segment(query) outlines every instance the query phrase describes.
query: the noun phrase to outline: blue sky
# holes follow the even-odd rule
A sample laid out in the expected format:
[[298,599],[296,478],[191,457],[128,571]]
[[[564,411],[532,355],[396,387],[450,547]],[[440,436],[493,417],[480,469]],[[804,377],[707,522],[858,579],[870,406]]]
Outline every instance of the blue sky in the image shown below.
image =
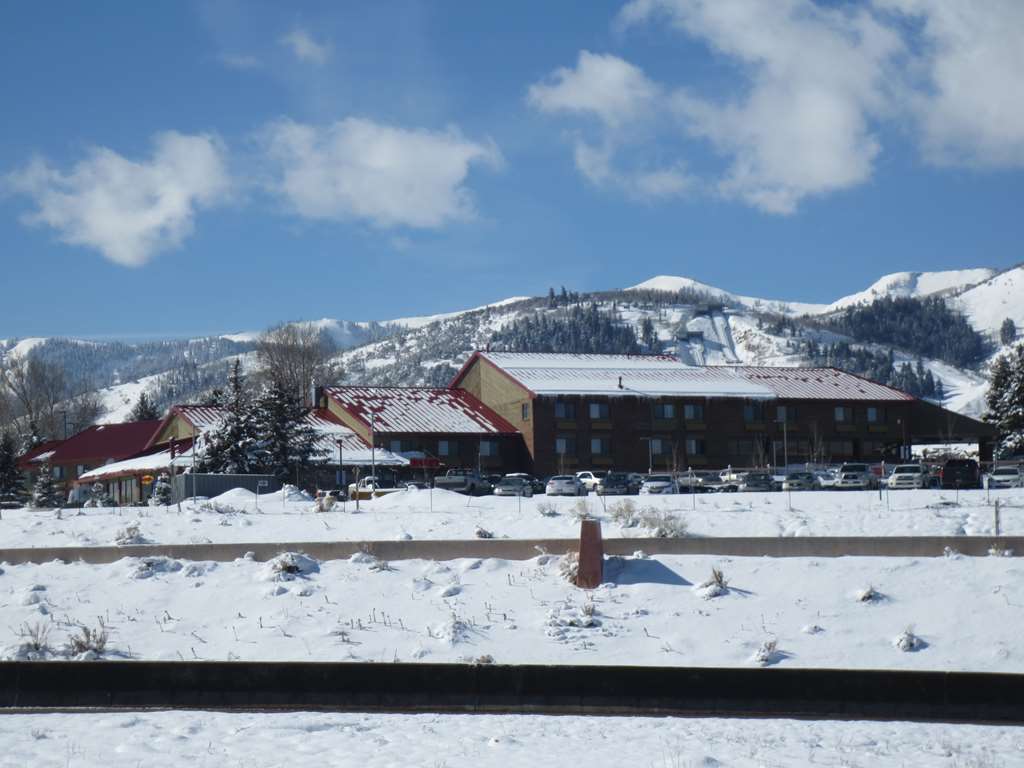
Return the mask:
[[1020,200],[1024,199],[1024,107],[1018,87],[1024,72],[1024,3],[996,0],[969,9],[959,0],[872,0],[863,4],[798,0],[652,0],[498,4],[377,0],[341,3],[8,3],[0,27],[0,220],[4,281],[0,335],[154,336],[258,329],[280,320],[325,317],[376,319],[447,311],[563,285],[579,290],[625,287],[657,274],[682,274],[744,294],[823,302],[864,288],[884,272],[1012,265],[1022,260]]

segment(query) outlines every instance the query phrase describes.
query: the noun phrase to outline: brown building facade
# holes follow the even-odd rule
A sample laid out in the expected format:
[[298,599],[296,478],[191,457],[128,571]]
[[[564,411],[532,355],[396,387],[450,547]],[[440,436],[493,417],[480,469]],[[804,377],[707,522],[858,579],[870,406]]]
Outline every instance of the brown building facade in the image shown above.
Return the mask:
[[979,442],[983,459],[993,436],[990,426],[837,369],[733,367],[692,367],[666,356],[579,355],[476,352],[451,384],[472,394],[520,430],[535,474],[544,475],[602,468],[635,471],[787,465],[849,461],[897,461],[906,456],[913,442]]

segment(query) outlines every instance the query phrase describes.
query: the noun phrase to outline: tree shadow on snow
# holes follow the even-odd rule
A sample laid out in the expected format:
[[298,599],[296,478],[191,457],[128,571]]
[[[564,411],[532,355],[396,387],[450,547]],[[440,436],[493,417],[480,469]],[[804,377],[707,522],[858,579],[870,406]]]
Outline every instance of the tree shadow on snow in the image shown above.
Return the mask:
[[676,586],[691,586],[691,583],[661,562],[651,559],[638,559],[615,557],[609,557],[604,566],[604,580],[619,585],[644,584],[662,584]]

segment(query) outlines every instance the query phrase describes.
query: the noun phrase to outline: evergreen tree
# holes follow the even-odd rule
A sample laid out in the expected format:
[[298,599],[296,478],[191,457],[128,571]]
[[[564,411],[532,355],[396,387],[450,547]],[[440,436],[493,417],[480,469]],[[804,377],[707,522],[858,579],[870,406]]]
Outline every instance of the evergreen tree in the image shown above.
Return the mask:
[[152,402],[146,392],[142,392],[139,397],[129,416],[128,421],[133,422],[159,419],[160,417],[156,407]]
[[32,507],[44,509],[51,509],[61,506],[61,495],[54,478],[52,466],[48,460],[43,460],[32,493]]
[[256,462],[254,456],[258,441],[252,402],[241,372],[240,360],[236,359],[232,367],[226,391],[215,392],[217,406],[224,409],[224,415],[219,425],[208,433],[205,438],[199,470],[206,473],[243,474],[252,473]]
[[18,455],[17,442],[12,432],[5,429],[0,436],[0,503],[19,504],[24,502],[25,496],[25,488],[23,474],[17,464]]
[[996,448],[999,457],[1018,454],[1024,452],[1024,344],[1018,344],[1014,349],[998,357],[992,365],[990,377],[990,386],[987,398],[988,411],[984,419],[997,427],[998,433]]
[[169,506],[172,502],[172,490],[169,477],[166,473],[161,473],[158,477],[154,485],[153,491],[148,502],[152,506]]
[[254,422],[260,450],[260,471],[274,475],[282,481],[289,480],[294,468],[307,466],[314,451],[318,433],[306,420],[307,412],[297,393],[284,388],[280,382],[272,381],[264,389],[256,400],[254,411]]
[[654,324],[650,317],[645,317],[641,324],[641,342],[648,352],[656,353],[660,351],[658,339]]
[[1003,322],[1000,328],[1000,340],[1003,345],[1007,345],[1012,343],[1016,339],[1017,333],[1016,325],[1012,318],[1007,317]]

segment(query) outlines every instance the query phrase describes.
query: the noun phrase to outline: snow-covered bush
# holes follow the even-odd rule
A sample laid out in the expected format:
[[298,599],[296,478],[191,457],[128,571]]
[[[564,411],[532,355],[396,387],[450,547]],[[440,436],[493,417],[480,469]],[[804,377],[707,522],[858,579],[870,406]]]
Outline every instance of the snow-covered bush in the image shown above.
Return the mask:
[[140,523],[136,521],[123,528],[118,530],[115,536],[115,543],[119,546],[138,545],[147,543],[145,538],[142,536]]
[[635,503],[629,499],[622,499],[609,506],[608,510],[611,521],[617,524],[622,528],[630,528],[635,527],[640,523],[637,513],[637,509]]
[[108,631],[102,624],[94,629],[84,624],[79,624],[77,632],[69,635],[68,641],[68,651],[70,655],[77,657],[84,655],[95,656],[102,656],[106,651],[108,639]]
[[559,514],[555,506],[551,501],[543,500],[536,504],[536,508],[539,514],[546,517],[555,517]]
[[766,666],[774,663],[780,659],[777,649],[777,640],[773,639],[769,639],[762,642],[752,658],[753,662],[761,666]]
[[578,522],[591,519],[592,517],[588,503],[585,498],[578,498],[571,511],[571,515],[574,521]]
[[705,600],[709,600],[727,594],[729,581],[726,579],[722,570],[716,567],[712,567],[711,575],[709,579],[698,585],[696,589]]
[[181,570],[183,566],[180,561],[166,557],[158,556],[142,558],[135,562],[133,570],[129,573],[129,577],[133,579],[144,579],[149,578],[157,574],[169,573],[173,573]]
[[302,553],[286,552],[280,554],[268,562],[265,574],[265,580],[272,581],[291,581],[297,578],[303,578],[320,570],[319,562],[315,559]]
[[481,526],[477,526],[475,530],[475,534],[476,538],[483,539],[490,539],[494,538],[494,534],[492,531],[485,529]]
[[245,509],[241,508],[222,502],[213,500],[204,502],[199,506],[199,510],[201,511],[224,515],[241,515],[246,513]]
[[913,627],[909,625],[904,631],[893,640],[894,646],[899,650],[905,652],[911,652],[919,650],[924,647],[924,641],[914,634]]
[[687,526],[685,520],[677,513],[652,507],[645,507],[638,516],[638,524],[649,532],[652,538],[681,538],[687,536]]
[[988,556],[999,557],[1009,557],[1013,555],[1013,550],[1005,547],[1003,544],[997,542],[992,544],[988,551]]
[[573,551],[569,551],[559,560],[559,571],[561,576],[570,583],[576,585],[579,571],[579,557],[577,552]]
[[172,502],[173,493],[169,477],[166,473],[161,473],[158,477],[154,485],[153,491],[148,502],[152,506],[169,506]]
[[53,509],[62,506],[62,498],[54,479],[52,466],[48,460],[44,460],[41,466],[32,491],[32,506],[41,509]]
[[91,485],[89,499],[82,505],[89,508],[101,508],[114,506],[115,502],[108,492],[106,486],[101,482],[97,482]]
[[869,603],[879,602],[885,599],[884,595],[876,590],[871,584],[869,586],[858,591],[855,596],[858,602]]

